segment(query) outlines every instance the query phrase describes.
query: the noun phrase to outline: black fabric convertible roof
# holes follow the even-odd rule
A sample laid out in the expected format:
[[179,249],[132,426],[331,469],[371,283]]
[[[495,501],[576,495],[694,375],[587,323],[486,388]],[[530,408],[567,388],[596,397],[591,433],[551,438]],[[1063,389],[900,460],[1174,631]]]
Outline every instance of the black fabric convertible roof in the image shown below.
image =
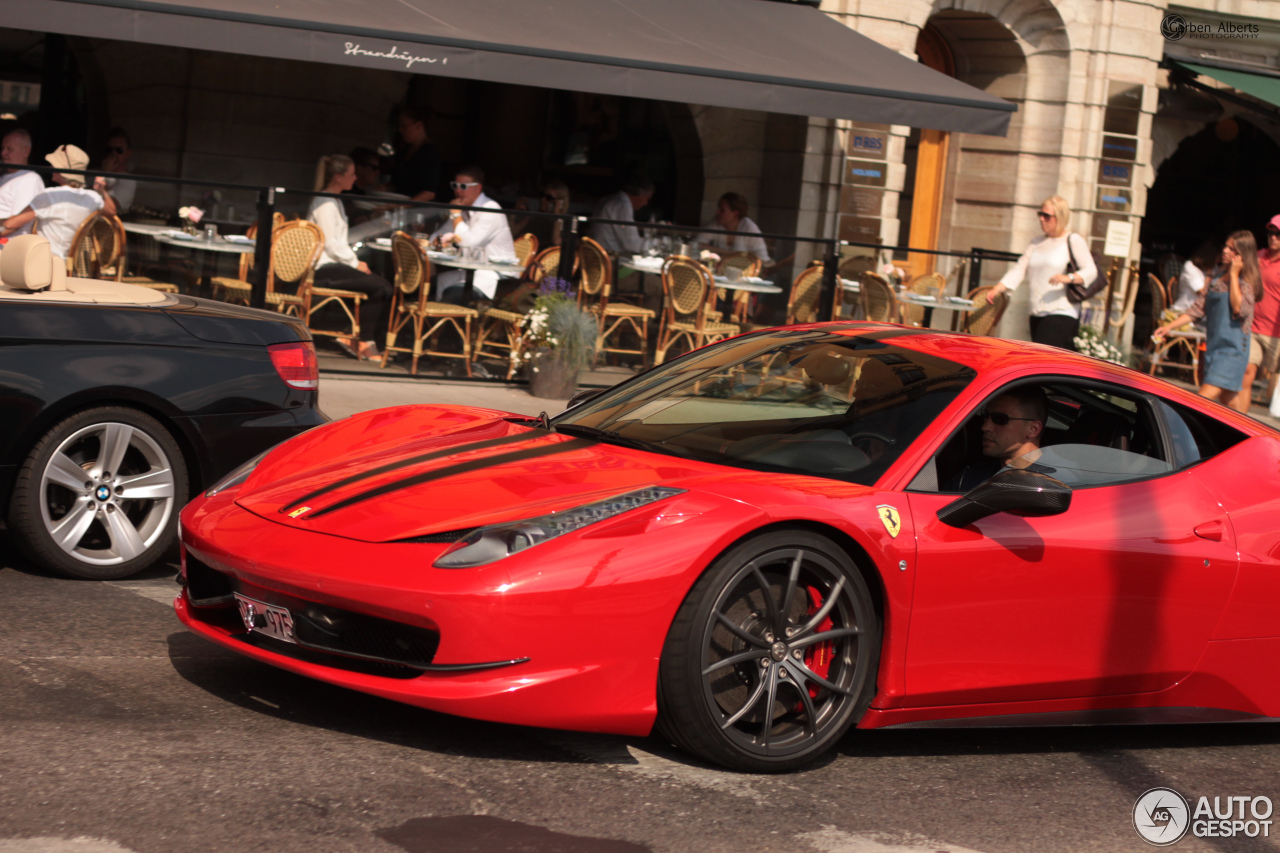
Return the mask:
[[997,135],[1006,133],[1014,105],[930,69],[854,31],[809,5],[753,0],[289,0],[0,0],[1,20],[8,27],[291,59],[354,65],[572,90]]

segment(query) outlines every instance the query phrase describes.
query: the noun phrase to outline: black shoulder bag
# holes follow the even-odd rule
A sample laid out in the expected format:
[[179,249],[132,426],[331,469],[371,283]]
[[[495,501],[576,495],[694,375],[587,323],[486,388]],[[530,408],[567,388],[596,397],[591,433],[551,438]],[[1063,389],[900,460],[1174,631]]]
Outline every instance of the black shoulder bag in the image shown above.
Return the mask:
[[[1073,282],[1066,285],[1066,294],[1069,301],[1075,304],[1081,303],[1091,298],[1101,291],[1106,286],[1106,277],[1102,272],[1103,267],[1102,260],[1095,252],[1091,252],[1096,272],[1095,278],[1091,281],[1087,281],[1078,284]],[[1066,268],[1067,275],[1073,275],[1079,273],[1080,268],[1075,258],[1070,239],[1072,235],[1068,233],[1067,238],[1068,251],[1070,260]]]

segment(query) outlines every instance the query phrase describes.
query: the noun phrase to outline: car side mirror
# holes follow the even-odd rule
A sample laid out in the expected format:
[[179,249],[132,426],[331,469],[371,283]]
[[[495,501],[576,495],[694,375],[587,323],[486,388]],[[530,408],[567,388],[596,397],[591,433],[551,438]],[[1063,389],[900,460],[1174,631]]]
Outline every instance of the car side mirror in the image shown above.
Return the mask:
[[1009,469],[1001,471],[982,484],[937,511],[938,520],[950,526],[961,528],[994,514],[1004,512],[1029,517],[1040,517],[1061,514],[1069,508],[1073,491],[1062,482],[1044,474],[1022,469]]
[[572,408],[593,398],[603,393],[605,389],[587,389],[579,392],[570,398],[566,405],[566,409]]

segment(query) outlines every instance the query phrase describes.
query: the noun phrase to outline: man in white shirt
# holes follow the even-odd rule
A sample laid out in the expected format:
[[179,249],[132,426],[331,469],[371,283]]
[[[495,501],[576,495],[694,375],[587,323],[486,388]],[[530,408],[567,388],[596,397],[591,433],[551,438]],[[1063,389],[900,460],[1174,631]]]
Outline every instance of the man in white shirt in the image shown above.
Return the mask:
[[[464,250],[480,248],[481,260],[492,262],[509,262],[514,264],[517,260],[508,220],[500,205],[483,193],[484,171],[476,166],[469,166],[459,170],[450,186],[454,194],[454,203],[461,206],[490,208],[496,213],[483,213],[476,211],[451,210],[447,222],[431,235],[432,243],[443,246],[454,245]],[[466,272],[461,269],[438,273],[436,294],[439,301],[462,303],[468,298],[465,287]],[[499,277],[497,272],[480,270],[473,273],[472,287],[491,301],[495,296]]]
[[[84,175],[55,173],[51,176],[58,186],[38,192],[24,211],[5,220],[0,236],[11,236],[36,219],[39,223],[39,233],[49,240],[52,254],[64,259],[68,257],[75,234],[82,222],[93,213],[100,210],[108,215],[115,215],[116,206],[105,190],[105,179],[96,177],[93,190],[85,189],[83,185]],[[47,161],[56,168],[82,171],[88,167],[89,157],[83,150],[73,145],[64,145],[45,157]]]
[[[618,220],[634,222],[635,212],[649,203],[654,191],[654,184],[647,179],[641,178],[627,182],[620,191],[599,200],[591,215],[593,219]],[[586,234],[596,241],[607,251],[626,256],[641,253],[643,244],[638,228],[633,225],[618,225],[592,222]]]
[[[0,178],[0,222],[20,213],[28,207],[35,196],[46,188],[42,177],[33,171],[11,167],[27,165],[31,147],[31,137],[25,129],[17,128],[5,135],[0,143],[0,160],[9,167]],[[30,233],[33,226],[29,223],[9,236]]]

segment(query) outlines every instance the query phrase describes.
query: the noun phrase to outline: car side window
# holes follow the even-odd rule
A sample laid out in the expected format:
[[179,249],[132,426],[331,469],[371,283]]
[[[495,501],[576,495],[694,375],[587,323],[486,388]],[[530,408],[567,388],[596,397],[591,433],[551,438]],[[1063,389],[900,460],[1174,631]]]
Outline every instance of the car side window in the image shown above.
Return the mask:
[[[1169,458],[1159,425],[1169,417],[1158,417],[1146,397],[1103,383],[1056,380],[1039,383],[1048,400],[1049,409],[1040,448],[1013,463],[1051,476],[1074,488],[1116,484],[1160,476],[1174,470],[1179,464]],[[957,481],[960,470],[981,460],[982,425],[975,414],[988,402],[1016,385],[998,390],[982,403],[909,484],[908,491],[951,492],[946,485]]]
[[1157,398],[1155,404],[1162,417],[1171,442],[1174,468],[1181,469],[1213,456],[1240,442],[1246,437],[1244,433],[1218,421],[1195,412],[1183,405]]

